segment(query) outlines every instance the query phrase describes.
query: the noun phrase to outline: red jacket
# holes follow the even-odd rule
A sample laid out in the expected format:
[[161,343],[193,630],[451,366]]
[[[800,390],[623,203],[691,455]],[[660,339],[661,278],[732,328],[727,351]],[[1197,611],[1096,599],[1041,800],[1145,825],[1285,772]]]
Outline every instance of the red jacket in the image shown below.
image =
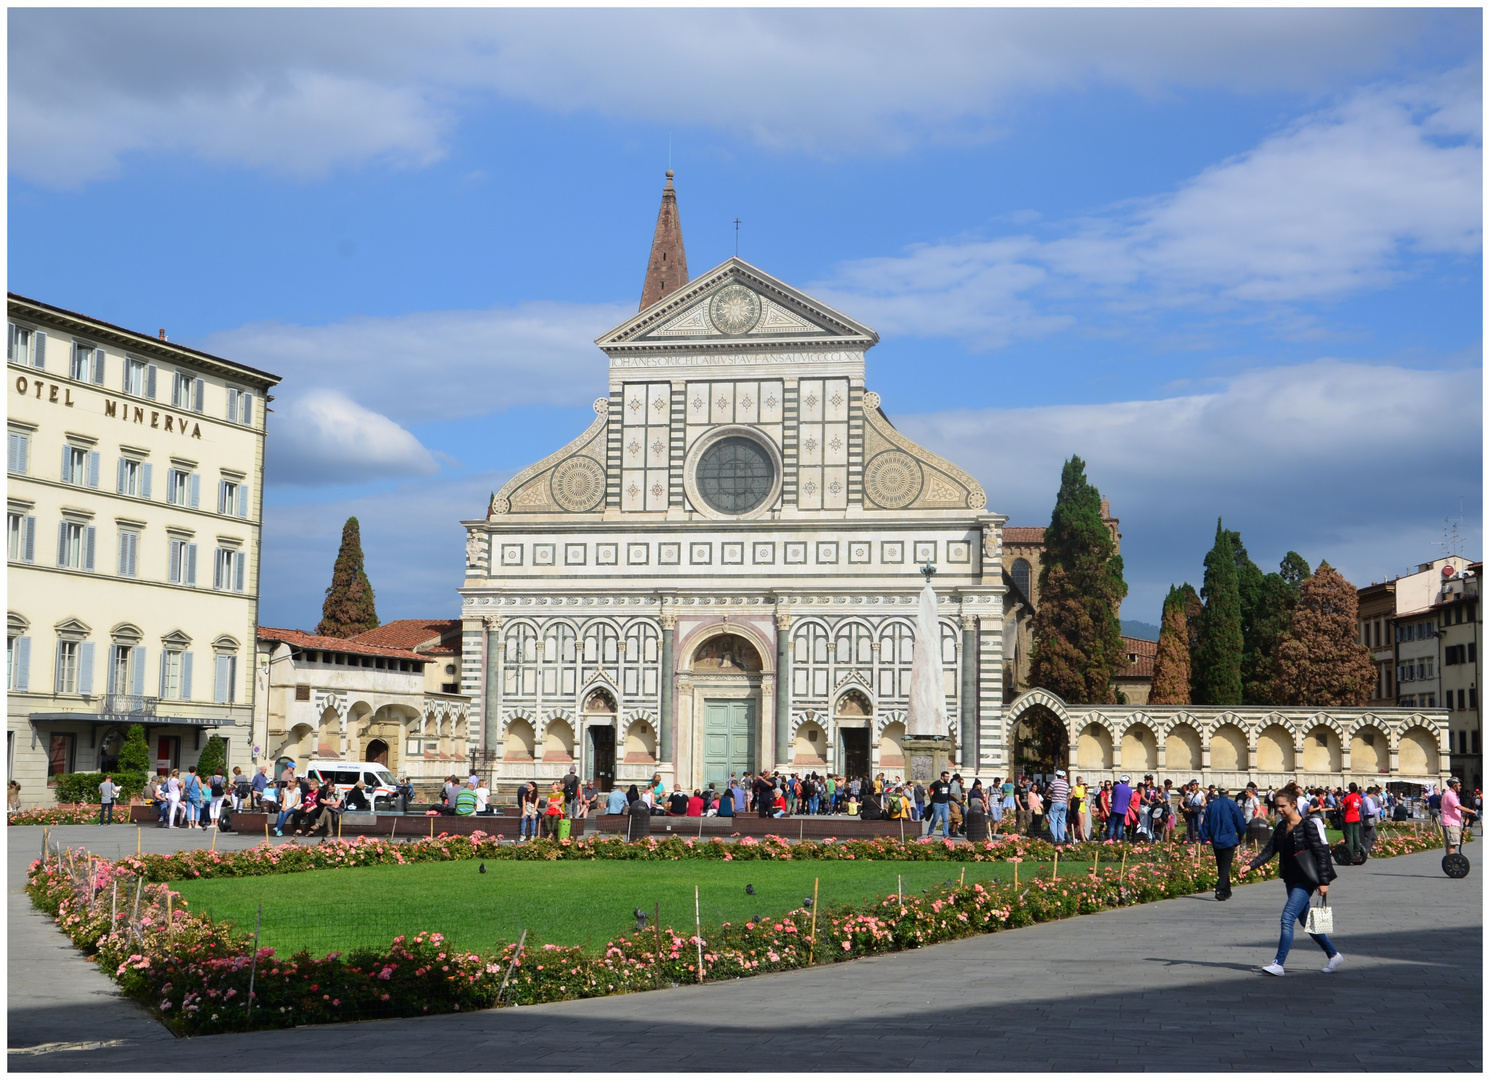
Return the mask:
[[1347,793],[1343,801],[1344,815],[1343,820],[1347,823],[1357,823],[1361,821],[1361,797],[1356,793]]

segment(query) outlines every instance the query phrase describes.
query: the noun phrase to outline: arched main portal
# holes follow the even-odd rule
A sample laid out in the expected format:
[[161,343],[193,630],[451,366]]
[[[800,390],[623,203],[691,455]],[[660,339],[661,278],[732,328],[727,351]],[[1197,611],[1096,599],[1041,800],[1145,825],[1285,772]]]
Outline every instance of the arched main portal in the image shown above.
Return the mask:
[[389,745],[381,739],[373,739],[367,745],[364,752],[364,760],[367,762],[380,764],[386,767],[389,763]]
[[742,634],[727,630],[706,636],[692,652],[686,668],[692,688],[691,702],[693,743],[692,772],[694,786],[711,784],[722,791],[730,776],[754,772],[763,758],[761,739],[763,713],[761,692],[763,665],[760,649]]
[[1065,769],[1069,760],[1069,737],[1065,721],[1050,708],[1042,704],[1031,704],[1021,712],[1014,725],[1012,763],[1015,770],[1028,775],[1052,776],[1056,769]]

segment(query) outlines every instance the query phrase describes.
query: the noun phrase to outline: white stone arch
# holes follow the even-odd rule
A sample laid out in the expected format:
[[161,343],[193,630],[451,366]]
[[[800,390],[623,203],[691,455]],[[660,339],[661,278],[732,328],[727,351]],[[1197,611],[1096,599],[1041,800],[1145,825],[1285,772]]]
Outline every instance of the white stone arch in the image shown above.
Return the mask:
[[868,700],[872,711],[875,706],[875,697],[874,690],[870,682],[858,670],[852,670],[845,673],[831,689],[832,706],[835,710],[838,699],[851,690],[856,690]]
[[[1135,711],[1119,720],[1122,726],[1120,736],[1121,741],[1116,743],[1120,760],[1124,771],[1144,770],[1155,773],[1159,770],[1160,750],[1164,747],[1158,725],[1145,713]],[[1144,761],[1141,765],[1134,759],[1141,748],[1144,753]],[[1129,746],[1129,735],[1136,731],[1140,733],[1134,737],[1135,746]]]
[[1344,745],[1348,745],[1349,732],[1346,727],[1337,717],[1325,712],[1319,712],[1303,718],[1296,722],[1299,740],[1305,738],[1318,727],[1323,726],[1332,730]]
[[760,676],[774,674],[775,654],[773,643],[767,640],[760,630],[751,624],[731,622],[722,620],[699,628],[687,637],[683,644],[686,657],[686,665],[680,665],[679,670],[692,671],[695,657],[702,646],[714,638],[729,635],[741,637],[755,649],[761,664]]
[[833,734],[831,714],[829,710],[823,710],[810,708],[791,712],[789,727],[789,738],[795,738],[798,730],[804,723],[811,722],[816,723],[831,735]]
[[[1018,697],[1008,706],[1007,721],[1011,727],[1022,717],[1023,713],[1035,706],[1043,706],[1057,715],[1069,728],[1074,716],[1080,715],[1073,712],[1060,697],[1050,691],[1037,687],[1026,691]],[[1083,724],[1091,721],[1083,715]]]
[[886,728],[893,723],[908,724],[908,711],[903,709],[891,709],[880,713],[876,712],[874,730],[876,739],[882,738]]
[[1389,743],[1392,735],[1392,723],[1387,719],[1372,711],[1367,711],[1355,715],[1348,725],[1348,734],[1352,739],[1360,731],[1369,727],[1381,732],[1388,737]]

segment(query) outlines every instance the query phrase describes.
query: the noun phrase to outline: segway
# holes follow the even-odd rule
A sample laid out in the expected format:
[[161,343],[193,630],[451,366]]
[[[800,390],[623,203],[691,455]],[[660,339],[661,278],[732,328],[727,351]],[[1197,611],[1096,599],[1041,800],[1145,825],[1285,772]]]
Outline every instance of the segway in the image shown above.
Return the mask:
[[[1461,830],[1460,850],[1445,855],[1441,862],[1441,867],[1446,876],[1456,879],[1462,879],[1470,873],[1470,863],[1466,856],[1462,854],[1462,847],[1469,840],[1471,824],[1466,822]],[[1447,850],[1447,842],[1445,838],[1445,847]]]
[[1362,865],[1368,860],[1364,851],[1358,855],[1354,854],[1346,843],[1342,842],[1334,847],[1331,852],[1333,860],[1337,865]]

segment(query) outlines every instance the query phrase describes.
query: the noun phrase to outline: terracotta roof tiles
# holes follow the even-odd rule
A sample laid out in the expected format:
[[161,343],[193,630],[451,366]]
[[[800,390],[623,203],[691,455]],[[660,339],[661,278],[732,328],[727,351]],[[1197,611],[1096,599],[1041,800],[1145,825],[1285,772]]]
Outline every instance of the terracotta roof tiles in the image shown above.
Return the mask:
[[322,650],[352,654],[428,662],[429,656],[398,648],[383,647],[354,640],[312,634],[297,630],[259,626],[257,633],[258,639],[285,643],[297,648]]
[[375,646],[412,649],[425,642],[459,632],[461,622],[456,619],[400,619],[386,623],[374,629],[355,636],[352,640]]

